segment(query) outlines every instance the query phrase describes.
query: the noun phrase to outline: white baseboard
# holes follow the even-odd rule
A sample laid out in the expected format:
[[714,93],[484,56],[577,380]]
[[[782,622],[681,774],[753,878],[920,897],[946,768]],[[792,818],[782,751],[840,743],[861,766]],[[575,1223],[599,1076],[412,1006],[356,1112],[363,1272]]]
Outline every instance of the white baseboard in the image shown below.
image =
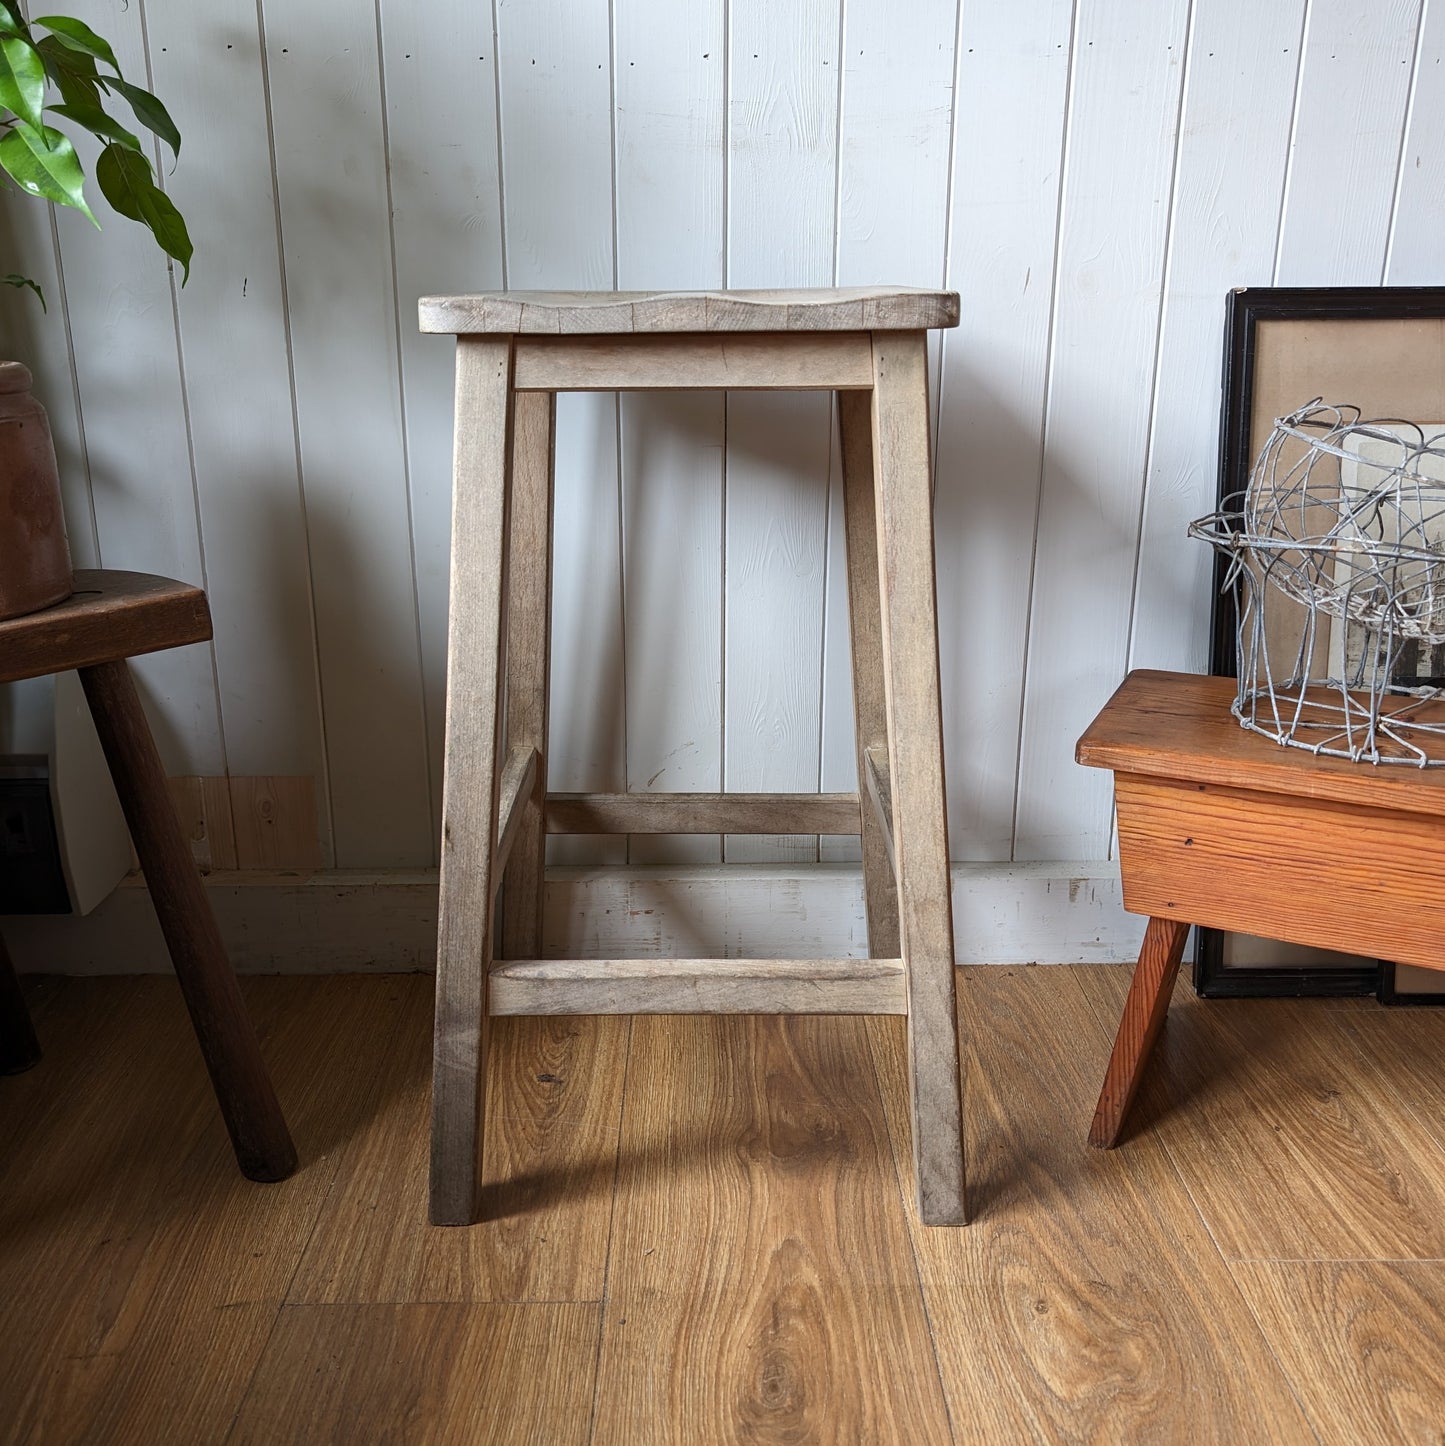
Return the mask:
[[[595,958],[641,956],[843,957],[867,954],[861,878],[857,865],[820,865],[798,870],[769,865],[548,870],[545,951],[551,957]],[[236,969],[256,973],[412,972],[433,969],[438,879],[434,871],[212,874],[206,886]],[[958,963],[1123,962],[1136,957],[1145,921],[1123,912],[1117,867],[1093,861],[1079,864],[955,865],[953,876]],[[129,880],[88,917],[21,916],[0,920],[7,945],[21,973],[123,974],[165,971],[170,965],[143,882]]]

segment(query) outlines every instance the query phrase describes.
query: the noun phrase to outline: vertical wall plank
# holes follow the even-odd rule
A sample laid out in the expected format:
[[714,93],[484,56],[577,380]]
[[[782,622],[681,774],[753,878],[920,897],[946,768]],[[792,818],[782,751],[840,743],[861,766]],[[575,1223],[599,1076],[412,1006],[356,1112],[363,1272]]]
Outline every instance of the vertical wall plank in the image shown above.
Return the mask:
[[[928,0],[902,7],[879,0],[848,0],[839,139],[839,203],[836,282],[841,285],[941,285],[945,263],[957,0]],[[845,552],[838,450],[835,445],[829,499],[823,663],[821,787],[826,791],[848,791],[857,786],[853,731]],[[859,859],[857,837],[820,839],[822,859]],[[936,384],[939,348],[936,335],[930,342],[930,360]]]
[[[499,8],[499,76],[508,285],[517,288],[608,289],[614,285],[611,43],[607,7],[541,0]],[[554,791],[620,790],[625,787],[624,670],[616,399],[614,395],[563,394],[557,406],[549,785]],[[625,840],[549,840],[549,857],[560,863],[622,863],[626,855]]]
[[1402,152],[1386,280],[1388,285],[1439,285],[1445,275],[1445,148],[1440,139],[1445,136],[1445,5],[1438,0],[1426,0],[1405,142]]
[[428,865],[435,851],[427,775],[405,457],[403,448],[385,151],[375,9],[361,0],[326,7],[285,5],[265,5],[266,44],[300,440],[329,763],[336,863],[342,867]]
[[[93,180],[96,146],[80,144],[102,233],[69,209],[57,213],[76,374],[78,379],[100,556],[103,565],[156,572],[201,585],[205,580],[171,284],[166,261],[146,230],[108,210]],[[136,660],[135,673],[167,772],[188,775],[224,773],[226,764],[210,645],[175,650]],[[114,0],[83,0],[71,12],[111,40],[123,69],[144,85],[148,68],[140,9]]]
[[[722,499],[724,400],[722,393],[633,394],[620,397],[625,599],[627,784],[634,791],[716,791],[722,787],[721,693]],[[721,287],[724,279],[724,7],[722,1],[660,7],[651,0],[616,0],[616,187],[619,286],[623,289]],[[720,839],[638,837],[630,841],[632,863],[718,862]]]
[[[193,455],[215,638],[216,668],[229,769],[240,776],[285,774],[315,778],[323,799],[326,781],[304,506],[301,497],[260,43],[254,0],[216,0],[199,10],[184,0],[145,0],[153,77],[184,138],[182,161],[164,183],[185,216],[197,250],[191,279],[177,297]],[[330,810],[320,809],[323,830]]]
[[1042,482],[1021,736],[1015,855],[1022,860],[1105,857],[1112,823],[1112,781],[1073,763],[1073,743],[1115,687],[1125,665],[1144,468],[1188,6],[1183,0],[1131,10],[1080,0],[1075,41]]
[[1184,101],[1138,571],[1130,666],[1207,672],[1213,564],[1210,548],[1187,537],[1188,522],[1214,509],[1218,485],[1219,393],[1225,297],[1231,287],[1270,284],[1287,156],[1306,0],[1260,7],[1243,0],[1216,0],[1196,7]]
[[403,398],[431,794],[435,818],[440,816],[445,695],[450,523],[454,347],[446,338],[420,335],[415,306],[419,296],[496,289],[503,286],[495,47],[490,6],[463,0],[387,0],[380,6],[396,271],[396,312],[402,362]]
[[[822,631],[831,409],[827,394],[743,393],[729,397],[725,541],[724,778],[730,791],[813,790],[819,783]],[[836,209],[840,10],[839,0],[806,0],[784,7],[758,0],[736,0],[732,7],[729,64],[728,284],[737,288],[832,284]],[[724,852],[730,861],[817,860],[817,838],[727,838]]]
[[1422,0],[1314,0],[1309,11],[1275,282],[1295,286],[1380,284],[1383,268]]
[[936,513],[941,662],[951,850],[956,858],[995,860],[1010,858],[1033,541],[1037,516],[1055,248],[1071,37],[1072,0],[981,0],[963,5],[959,38],[948,285],[961,292],[961,326],[945,337],[936,478]]

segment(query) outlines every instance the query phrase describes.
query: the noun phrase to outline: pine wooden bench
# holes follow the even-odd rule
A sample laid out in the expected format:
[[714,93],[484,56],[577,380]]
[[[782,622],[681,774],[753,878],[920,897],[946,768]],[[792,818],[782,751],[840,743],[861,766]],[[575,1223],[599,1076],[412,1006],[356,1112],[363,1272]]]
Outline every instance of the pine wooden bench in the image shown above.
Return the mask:
[[[434,1223],[469,1223],[477,1218],[488,1014],[716,1012],[900,1013],[908,1016],[916,1182],[921,1218],[936,1225],[965,1219],[949,870],[944,801],[930,486],[926,331],[958,323],[958,295],[930,290],[826,290],[676,293],[499,293],[422,299],[421,330],[458,337],[449,659],[434,1069],[430,1213]],[[859,792],[830,795],[645,794],[561,796],[546,792],[552,450],[556,391],[696,388],[826,390],[837,392],[842,448]],[[545,834],[572,833],[861,833],[871,959],[819,960],[550,960],[539,957]],[[502,958],[493,958],[493,923],[500,880]]]
[[[146,574],[111,570],[76,571],[72,598],[42,611],[0,622],[0,683],[77,669],[240,1169],[249,1178],[264,1182],[286,1179],[295,1169],[296,1154],[186,839],[170,800],[163,769],[126,660],[133,656],[208,640],[213,631],[205,592],[191,585]],[[0,1072],[26,1069],[40,1058],[40,1051],[9,959],[0,942]]]
[[1106,1149],[1116,1142],[1166,1013],[1190,924],[1445,969],[1445,899],[1439,887],[1445,873],[1445,770],[1355,763],[1284,746],[1242,729],[1230,712],[1235,680],[1155,671],[1132,672],[1077,744],[1078,762],[1114,770],[1125,908],[1150,918],[1090,1132],[1089,1144]]

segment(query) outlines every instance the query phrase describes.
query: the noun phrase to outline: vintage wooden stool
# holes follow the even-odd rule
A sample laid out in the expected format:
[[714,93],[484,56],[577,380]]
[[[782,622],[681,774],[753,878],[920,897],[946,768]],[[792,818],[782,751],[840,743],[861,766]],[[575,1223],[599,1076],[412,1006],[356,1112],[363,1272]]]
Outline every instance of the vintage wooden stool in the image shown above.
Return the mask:
[[[255,1181],[282,1181],[294,1171],[297,1157],[187,842],[169,798],[165,777],[126,658],[210,639],[212,630],[206,595],[197,587],[143,574],[110,570],[76,572],[74,596],[40,612],[0,622],[0,683],[77,669],[241,1171]],[[40,1052],[9,959],[0,943],[0,1072],[13,1072],[36,1062]]]
[[1114,770],[1125,908],[1150,918],[1089,1136],[1089,1144],[1106,1149],[1115,1143],[1164,1020],[1190,923],[1438,969],[1445,968],[1445,900],[1439,887],[1445,872],[1445,770],[1355,763],[1284,746],[1244,730],[1230,713],[1235,680],[1145,670],[1132,672],[1077,744],[1078,762]]
[[[422,330],[458,336],[445,782],[433,1094],[431,1220],[448,1225],[477,1220],[488,1014],[715,1013],[906,1013],[917,1191],[922,1219],[934,1225],[964,1221],[964,1180],[940,710],[930,487],[926,330],[958,323],[958,295],[920,290],[818,290],[772,292],[650,293],[495,293],[421,300]],[[836,390],[841,424],[860,793],[825,795],[548,795],[545,783],[554,393],[567,390],[696,389]],[[546,833],[862,833],[870,959],[810,960],[541,960],[543,847]],[[494,900],[505,868],[500,961],[493,958]]]

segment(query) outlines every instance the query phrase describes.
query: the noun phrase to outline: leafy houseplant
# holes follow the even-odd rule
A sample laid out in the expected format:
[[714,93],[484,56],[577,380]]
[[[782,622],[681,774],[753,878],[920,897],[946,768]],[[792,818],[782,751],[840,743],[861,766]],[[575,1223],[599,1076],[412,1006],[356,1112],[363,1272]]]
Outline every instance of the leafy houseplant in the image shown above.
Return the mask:
[[[84,193],[85,175],[72,140],[51,121],[57,119],[88,132],[102,143],[94,174],[101,193],[118,214],[147,226],[162,250],[181,265],[184,286],[193,249],[183,217],[159,185],[142,141],[105,108],[113,96],[125,101],[136,121],[179,156],[180,134],[163,104],[147,90],[125,79],[110,44],[80,20],[58,14],[26,20],[16,0],[0,0],[0,186],[79,210],[99,227]],[[0,619],[35,611],[63,600],[73,590],[54,449],[44,409],[30,396],[30,373],[19,363],[0,361]],[[16,273],[0,275],[5,284],[33,289],[43,308],[46,299],[33,279]]]
[[[71,139],[46,120],[47,112],[89,132],[103,144],[95,170],[100,191],[119,214],[147,226],[164,252],[182,264],[184,285],[193,249],[182,215],[158,185],[141,141],[105,109],[104,97],[117,96],[126,101],[136,120],[179,155],[180,134],[162,103],[147,90],[124,79],[110,44],[81,21],[60,14],[25,21],[15,0],[0,0],[0,171],[27,194],[77,209],[99,226],[84,194],[84,172]],[[6,283],[40,290],[29,278],[6,274]],[[52,86],[61,103],[45,104]]]

